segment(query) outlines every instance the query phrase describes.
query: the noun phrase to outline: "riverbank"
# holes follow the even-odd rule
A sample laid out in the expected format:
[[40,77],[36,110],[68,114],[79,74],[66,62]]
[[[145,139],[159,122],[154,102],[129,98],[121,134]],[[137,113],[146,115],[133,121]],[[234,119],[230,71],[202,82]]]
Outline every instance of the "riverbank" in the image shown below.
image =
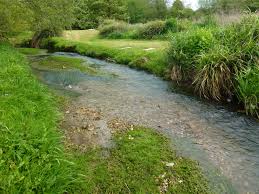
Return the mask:
[[103,59],[109,61],[127,65],[133,68],[141,69],[154,74],[165,79],[169,79],[170,75],[168,70],[168,66],[166,54],[166,50],[168,43],[167,41],[152,41],[120,40],[116,40],[98,39],[98,32],[93,30],[86,30],[84,31],[68,31],[64,33],[63,37],[52,38],[45,42],[44,47],[52,51],[75,52],[87,56],[95,58]]
[[[62,118],[59,109],[58,98],[48,89],[37,81],[33,75],[25,58],[14,49],[6,44],[0,44],[0,65],[1,69],[0,76],[0,118],[1,122],[0,153],[1,157],[0,170],[0,191],[7,193],[15,193],[20,192],[29,193],[33,192],[58,193],[76,193],[80,192],[87,193],[104,193],[133,192],[144,193],[148,191],[152,193],[163,191],[181,193],[185,192],[194,193],[210,193],[207,183],[196,162],[178,156],[171,150],[169,141],[164,137],[150,129],[136,127],[123,131],[119,131],[113,136],[115,147],[108,149],[97,148],[93,149],[88,149],[82,152],[74,147],[70,148],[66,146],[67,139],[63,137],[63,130],[59,130],[59,122]],[[78,59],[75,66],[72,66],[66,70],[76,69],[80,71]],[[55,71],[59,66],[64,71],[63,66],[57,65]],[[109,155],[104,155],[104,150]],[[61,61],[55,60],[55,64]]]

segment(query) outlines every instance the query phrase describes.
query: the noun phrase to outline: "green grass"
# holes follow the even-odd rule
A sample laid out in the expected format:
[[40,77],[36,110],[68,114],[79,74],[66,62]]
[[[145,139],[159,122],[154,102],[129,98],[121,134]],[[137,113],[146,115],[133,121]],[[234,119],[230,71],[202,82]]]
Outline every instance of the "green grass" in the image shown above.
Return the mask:
[[26,31],[22,32],[17,32],[9,35],[8,38],[11,44],[14,45],[18,45],[29,44],[29,42],[33,35],[33,32],[29,31]]
[[31,48],[18,48],[18,51],[23,54],[26,55],[38,55],[46,52],[47,51],[43,49]]
[[61,135],[57,129],[57,125],[60,118],[57,107],[56,99],[49,92],[47,88],[38,83],[31,73],[27,63],[22,55],[8,45],[2,44],[0,46],[0,143],[0,193],[63,193],[74,190],[78,187],[79,183],[76,167],[69,159],[69,156],[64,153],[61,141]]
[[[140,128],[135,128],[134,130],[117,134],[114,139],[116,144],[115,148],[111,149],[108,158],[103,158],[101,150],[93,150],[86,153],[84,155],[80,154],[77,157],[78,162],[84,169],[86,177],[86,186],[88,189],[87,193],[159,193],[163,183],[168,182],[167,193],[211,193],[205,180],[198,166],[195,162],[179,157],[177,157],[175,153],[171,151],[170,144],[167,139],[150,129]],[[167,163],[174,163],[173,167],[167,167]]]

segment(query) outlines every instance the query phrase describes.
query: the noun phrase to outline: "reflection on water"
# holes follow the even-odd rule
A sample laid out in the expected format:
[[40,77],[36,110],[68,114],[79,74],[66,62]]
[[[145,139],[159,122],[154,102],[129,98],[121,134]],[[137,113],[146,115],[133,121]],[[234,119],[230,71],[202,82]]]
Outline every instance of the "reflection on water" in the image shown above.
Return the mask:
[[55,53],[55,55],[65,55],[82,58],[103,71],[118,75],[117,77],[108,77],[94,76],[83,74],[77,71],[56,72],[50,71],[36,71],[39,78],[48,84],[76,92],[80,93],[80,97],[76,99],[79,102],[99,109],[108,117],[119,117],[134,123],[154,128],[164,133],[172,139],[179,153],[197,160],[201,164],[211,183],[217,193],[255,193],[259,193],[259,125],[256,121],[238,113],[231,112],[220,106],[216,106],[205,102],[200,101],[192,97],[172,92],[171,91],[168,83],[142,71],[137,71],[121,65],[109,63],[103,61],[81,56],[75,54]]

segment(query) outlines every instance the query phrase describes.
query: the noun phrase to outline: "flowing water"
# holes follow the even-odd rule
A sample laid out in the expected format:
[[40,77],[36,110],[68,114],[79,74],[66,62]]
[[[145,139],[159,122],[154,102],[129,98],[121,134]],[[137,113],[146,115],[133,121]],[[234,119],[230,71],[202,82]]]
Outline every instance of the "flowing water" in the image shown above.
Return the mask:
[[75,92],[78,94],[77,101],[89,107],[94,107],[98,109],[108,117],[116,117],[127,120],[131,123],[154,128],[165,134],[171,139],[179,154],[186,156],[198,161],[208,178],[213,188],[216,193],[259,193],[259,122],[238,113],[232,112],[221,106],[208,103],[189,96],[174,92],[169,82],[164,81],[154,76],[141,71],[131,69],[126,66],[110,63],[103,61],[70,53],[55,53],[52,55],[62,55],[81,58],[100,70],[117,76],[99,76],[87,75],[77,71],[61,71],[35,70],[36,75],[44,82],[53,87],[69,92]]

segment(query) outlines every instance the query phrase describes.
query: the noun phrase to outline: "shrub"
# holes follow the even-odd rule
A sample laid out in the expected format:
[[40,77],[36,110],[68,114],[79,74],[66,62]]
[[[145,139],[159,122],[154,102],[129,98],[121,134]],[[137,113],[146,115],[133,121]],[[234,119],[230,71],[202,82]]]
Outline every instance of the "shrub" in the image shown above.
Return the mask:
[[237,85],[236,90],[238,98],[244,104],[245,108],[247,114],[256,115],[259,119],[259,67],[258,65],[254,67],[250,67],[245,70],[242,71],[237,77]]
[[[171,73],[173,74],[171,75],[176,75],[174,80],[176,81],[180,81],[182,79],[190,79],[190,72],[193,71],[198,57],[203,51],[207,50],[212,47],[214,40],[214,39],[213,35],[211,31],[207,29],[193,29],[186,32],[182,32],[178,34],[172,38],[171,45],[168,53],[169,61],[170,65],[173,66],[176,71]],[[184,75],[179,75],[179,73],[181,73]]]
[[165,26],[166,31],[169,31],[174,33],[178,32],[178,22],[175,18],[171,18],[167,20],[166,19]]
[[152,39],[160,36],[166,33],[165,22],[163,21],[151,21],[153,22],[149,22],[145,24],[144,25],[142,28],[140,28],[138,33],[140,38],[147,39]]
[[191,29],[193,26],[192,22],[190,20],[186,19],[182,19],[177,21],[178,32],[186,31]]
[[211,15],[206,15],[208,16],[204,16],[196,25],[196,26],[201,27],[214,27],[218,26],[217,22],[215,17]]
[[129,29],[129,27],[127,23],[120,21],[116,21],[108,20],[110,21],[106,21],[102,26],[101,25],[99,29],[100,33],[100,36],[108,38],[122,38],[124,35]]

